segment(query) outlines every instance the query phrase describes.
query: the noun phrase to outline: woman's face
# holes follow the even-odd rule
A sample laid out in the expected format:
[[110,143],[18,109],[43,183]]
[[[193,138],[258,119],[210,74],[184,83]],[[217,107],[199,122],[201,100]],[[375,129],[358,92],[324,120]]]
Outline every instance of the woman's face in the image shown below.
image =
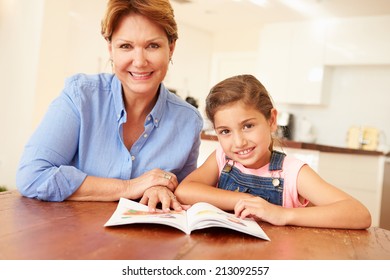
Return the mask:
[[114,72],[122,84],[125,95],[131,94],[148,96],[155,96],[159,85],[163,80],[167,72],[170,58],[174,50],[175,43],[169,44],[168,38],[163,28],[141,15],[135,14],[131,14],[123,17],[112,35],[112,39],[108,46],[111,58],[113,61]]

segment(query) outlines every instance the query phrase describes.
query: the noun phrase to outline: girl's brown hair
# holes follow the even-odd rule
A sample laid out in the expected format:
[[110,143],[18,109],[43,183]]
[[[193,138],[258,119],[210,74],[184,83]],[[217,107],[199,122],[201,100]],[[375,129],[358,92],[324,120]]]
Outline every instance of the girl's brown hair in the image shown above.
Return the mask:
[[263,114],[268,121],[271,115],[271,111],[274,107],[271,98],[266,89],[260,81],[252,75],[247,74],[245,75],[239,75],[228,78],[220,82],[213,87],[211,89],[206,99],[206,113],[211,122],[214,124],[215,113],[222,107],[232,103],[240,101],[246,105],[253,107]]
[[113,34],[119,23],[122,17],[131,13],[134,13],[142,15],[159,25],[164,29],[168,37],[169,43],[175,42],[178,38],[177,24],[174,17],[174,12],[169,1],[170,0],[109,0],[108,2],[106,11],[103,19],[101,23],[101,35],[110,43]]

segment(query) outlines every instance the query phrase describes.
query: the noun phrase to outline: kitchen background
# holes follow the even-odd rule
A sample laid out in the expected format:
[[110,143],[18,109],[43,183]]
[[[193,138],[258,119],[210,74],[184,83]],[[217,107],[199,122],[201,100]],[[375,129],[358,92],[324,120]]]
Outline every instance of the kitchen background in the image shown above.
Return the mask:
[[[256,6],[250,1],[217,0],[199,1],[172,0],[179,26],[179,39],[165,83],[182,97],[193,97],[198,101],[200,112],[204,111],[204,100],[211,86],[227,76],[243,73],[251,73],[257,76],[268,88],[279,111],[291,113],[294,117],[293,140],[343,147],[347,146],[347,134],[350,128],[364,126],[377,128],[379,143],[376,149],[388,151],[390,141],[390,109],[390,1],[386,0],[314,0],[268,1],[269,6]],[[0,125],[2,134],[0,138],[0,184],[15,189],[15,173],[23,147],[45,112],[50,102],[60,93],[66,77],[77,72],[94,73],[102,71],[111,72],[105,43],[100,34],[100,22],[107,0],[0,0],[0,36],[1,40],[0,73],[2,89],[0,95]],[[320,8],[329,8],[337,2],[347,10],[347,17],[342,17],[340,13],[319,14]],[[300,11],[287,7],[286,2],[300,4]],[[307,4],[312,10],[305,14],[302,4]],[[356,10],[363,4],[363,11]]]

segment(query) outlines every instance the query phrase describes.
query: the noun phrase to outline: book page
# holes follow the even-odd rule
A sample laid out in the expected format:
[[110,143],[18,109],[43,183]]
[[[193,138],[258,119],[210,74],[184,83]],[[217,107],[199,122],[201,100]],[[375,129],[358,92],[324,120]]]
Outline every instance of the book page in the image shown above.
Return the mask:
[[245,219],[241,219],[237,217],[233,214],[226,212],[208,203],[201,202],[195,204],[189,209],[187,211],[188,226],[190,230],[194,230],[211,227],[220,227],[229,228],[238,231],[261,238],[266,240],[270,240],[269,238],[255,220],[251,218]]
[[156,213],[152,213],[148,211],[148,207],[144,205],[125,198],[121,198],[115,211],[111,217],[104,226],[112,226],[129,224],[140,223],[146,223],[163,224],[171,226],[176,228],[188,234],[190,233],[187,229],[187,219],[185,210],[179,212],[177,211],[172,211],[168,213],[160,212]]

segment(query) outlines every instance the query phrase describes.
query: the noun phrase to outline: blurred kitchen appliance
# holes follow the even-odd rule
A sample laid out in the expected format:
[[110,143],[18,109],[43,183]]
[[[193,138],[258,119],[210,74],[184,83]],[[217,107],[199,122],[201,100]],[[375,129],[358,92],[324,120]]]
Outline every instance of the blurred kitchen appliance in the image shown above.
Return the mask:
[[295,141],[303,142],[308,143],[315,143],[317,137],[316,134],[314,127],[311,121],[310,121],[304,116],[299,120],[296,131]]
[[379,129],[373,127],[359,126],[353,126],[348,130],[347,137],[347,144],[348,148],[360,149],[365,150],[369,150],[373,151],[377,150],[379,141],[379,137],[380,133]]
[[199,107],[198,102],[194,97],[193,97],[190,96],[186,97],[185,101],[188,103],[192,105],[196,108],[197,108]]
[[287,112],[278,112],[277,121],[277,129],[276,133],[278,138],[292,140],[293,138],[293,132],[294,118],[292,114]]

